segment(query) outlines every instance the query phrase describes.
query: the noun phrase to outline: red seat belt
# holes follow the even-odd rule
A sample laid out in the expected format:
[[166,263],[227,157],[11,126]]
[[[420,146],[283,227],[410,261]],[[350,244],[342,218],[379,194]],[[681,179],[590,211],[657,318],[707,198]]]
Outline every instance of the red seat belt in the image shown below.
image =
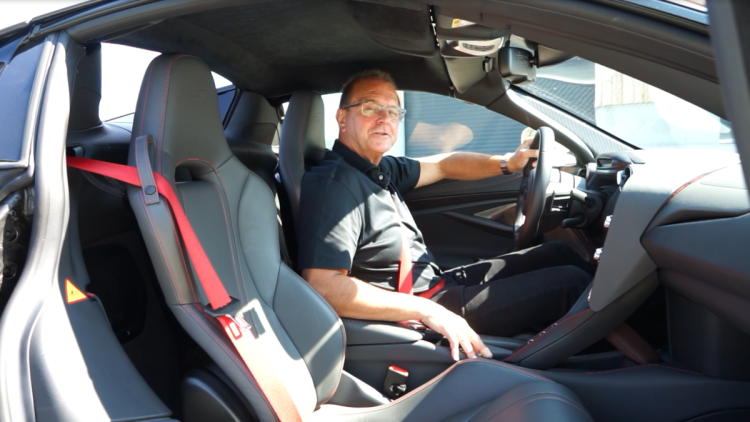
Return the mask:
[[399,293],[413,294],[413,265],[411,259],[406,230],[402,222],[400,222],[402,243],[401,250],[399,267],[398,290]]
[[[254,337],[250,327],[241,315],[233,315],[228,312],[223,314],[221,308],[230,304],[232,300],[221,282],[197,237],[170,183],[161,174],[153,172],[157,190],[163,195],[172,209],[181,236],[204,291],[214,311],[218,310],[216,316],[240,356],[279,420],[284,421],[301,421],[298,409]],[[142,186],[136,167],[76,157],[67,157],[68,166],[108,177],[136,186]]]
[[399,218],[398,224],[399,222],[401,237],[401,247],[398,277],[397,292],[412,295],[413,293],[413,276],[412,272],[413,266],[410,251],[408,244],[407,230],[404,224],[398,209],[398,205],[394,196],[395,193],[389,191],[396,214]]
[[[413,265],[411,257],[408,239],[408,231],[398,210],[398,205],[392,192],[391,197],[396,213],[399,217],[399,222],[401,234],[401,249],[399,267],[397,292],[413,295]],[[422,292],[416,295],[429,299],[445,286],[445,282],[442,278],[436,285],[426,291]]]
[[417,297],[418,296],[429,299],[436,293],[441,290],[442,290],[445,285],[445,280],[441,278],[439,282],[429,289],[423,292],[417,294]]

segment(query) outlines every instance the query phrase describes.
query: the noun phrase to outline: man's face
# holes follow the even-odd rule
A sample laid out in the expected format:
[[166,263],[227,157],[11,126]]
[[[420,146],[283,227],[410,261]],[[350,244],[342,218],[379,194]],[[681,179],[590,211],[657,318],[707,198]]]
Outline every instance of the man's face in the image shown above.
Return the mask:
[[[340,108],[337,112],[337,119],[340,129],[340,140],[346,144],[352,150],[377,165],[382,155],[392,147],[396,141],[399,120],[389,118],[387,111],[383,110],[379,113],[370,117],[362,115],[360,105],[345,110]],[[368,101],[387,106],[399,106],[399,100],[394,88],[390,83],[374,78],[358,80],[353,87],[351,98],[347,105]]]

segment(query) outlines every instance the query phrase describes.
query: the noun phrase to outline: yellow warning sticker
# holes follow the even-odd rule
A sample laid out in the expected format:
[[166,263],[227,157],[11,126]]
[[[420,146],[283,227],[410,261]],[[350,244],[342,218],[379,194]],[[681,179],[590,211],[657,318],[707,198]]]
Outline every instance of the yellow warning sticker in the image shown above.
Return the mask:
[[65,279],[66,298],[66,302],[69,304],[75,303],[87,299],[86,294],[76,287],[69,279]]
[[461,27],[470,26],[475,24],[475,22],[454,18],[451,24],[451,28],[456,28]]

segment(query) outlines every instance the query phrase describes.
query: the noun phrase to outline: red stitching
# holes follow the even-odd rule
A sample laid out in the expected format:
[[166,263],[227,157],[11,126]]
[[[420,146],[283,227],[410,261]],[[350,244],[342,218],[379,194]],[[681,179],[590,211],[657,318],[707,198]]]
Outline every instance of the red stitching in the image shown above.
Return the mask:
[[166,78],[164,91],[163,98],[161,118],[160,129],[160,134],[158,142],[157,155],[158,161],[157,166],[158,166],[157,170],[160,174],[162,171],[162,162],[161,157],[164,127],[164,123],[167,100],[168,100],[170,82],[172,65],[177,58],[184,56],[183,54],[176,54],[170,61],[166,73]]
[[[238,288],[238,292],[245,290],[242,288],[240,286],[239,278],[237,274],[237,265],[235,261],[234,252],[235,248],[233,248],[232,243],[232,237],[230,233],[229,224],[226,214],[226,210],[224,206],[224,201],[222,197],[214,183],[210,183],[215,190],[222,206],[222,210],[224,214],[225,226],[228,238],[227,238],[229,245],[233,262],[233,267],[235,279]],[[247,300],[247,297],[243,298]]]
[[[493,418],[498,416],[508,411],[512,410],[516,410],[521,407],[525,406],[536,401],[543,400],[556,400],[570,405],[586,416],[590,420],[594,421],[589,414],[578,406],[571,402],[567,400],[563,400],[555,397],[541,397],[543,398],[538,398],[522,403],[517,403],[505,409],[499,413],[493,415]],[[502,420],[501,419],[493,419],[496,420]]]
[[657,215],[673,198],[683,190],[695,182],[699,180],[708,175],[720,170],[722,170],[738,163],[736,163],[710,171],[698,176],[679,187],[678,189],[673,192],[661,206],[655,215]]
[[[518,404],[523,400],[529,397],[536,395],[544,394],[555,395],[564,398],[568,402],[569,402],[568,397],[556,392],[546,391],[539,391],[530,393],[518,399],[513,403],[507,406],[499,412],[493,415],[493,417],[497,416],[502,413],[510,409],[514,406]],[[570,404],[578,408],[578,406],[571,402],[568,404]],[[579,410],[584,411],[580,409],[580,407]],[[539,398],[542,399],[544,398]]]
[[197,295],[195,289],[193,285],[193,281],[185,259],[179,237],[177,235],[177,230],[174,224],[171,209],[170,212],[170,219],[169,219],[175,239],[177,246],[178,251],[179,251],[190,289],[191,289],[194,301],[197,300]]
[[141,118],[141,122],[139,136],[143,135],[144,125],[144,118],[145,118],[148,101],[148,97],[150,86],[151,77],[154,65],[154,61],[153,60],[149,66],[147,84],[144,96],[143,104],[143,108]]
[[[550,332],[555,328],[561,326],[563,322],[570,319],[580,315],[589,311],[589,309],[584,310],[577,313],[564,318],[556,323],[558,324],[547,329],[546,328],[546,333],[538,336],[535,341],[541,338]],[[510,355],[503,361],[508,361],[516,355],[523,351],[525,348],[530,347],[533,343],[528,342],[516,350]]]
[[220,324],[215,318],[211,317],[204,312],[201,305],[197,303],[193,304],[200,313],[207,319],[212,322],[214,326],[216,326],[222,332],[223,328]]
[[156,238],[161,251],[164,258],[164,261],[168,269],[173,286],[179,300],[182,304],[184,301],[181,296],[179,289],[177,287],[171,267],[163,246],[159,235],[151,215],[148,205],[145,204],[145,198],[143,190],[139,190],[139,194],[142,200],[142,205],[143,205],[150,222],[153,232]]
[[232,360],[236,363],[255,386],[263,399],[265,400],[268,406],[276,416],[279,421],[280,419],[276,411],[270,403],[257,381],[245,364],[240,362],[235,354],[235,350],[228,348],[226,344],[217,337],[201,319],[197,314],[194,314],[190,307],[185,307],[185,309],[204,329],[227,353]]
[[[215,185],[211,182],[210,182],[215,189],[219,198],[222,207],[223,215],[227,229],[228,240],[230,248],[233,264],[233,268],[238,289],[238,293],[243,294],[244,292],[244,299],[248,299],[248,295],[244,285],[245,281],[241,271],[240,270],[240,278],[237,278],[237,268],[238,264],[235,260],[235,253],[239,253],[236,247],[232,247],[232,237],[230,233],[229,225],[233,226],[231,232],[234,232],[233,225],[230,220],[231,220],[231,213],[228,221],[227,216],[227,210],[224,205],[224,201]],[[225,195],[228,199],[228,193],[222,178],[217,168],[208,160],[199,158],[185,158],[177,163],[175,167],[187,161],[198,161],[209,165],[219,180]],[[241,277],[242,282],[242,286],[240,286],[239,280]],[[239,255],[236,259],[239,260]]]
[[496,366],[526,375],[544,382],[551,382],[551,380],[523,371],[509,365],[489,360],[467,360],[469,359],[457,362],[429,381],[418,387],[395,401],[381,405],[371,407],[364,411],[356,411],[357,414],[369,413],[381,410],[397,404],[414,397],[419,392],[429,387],[444,377],[452,370],[458,366],[469,362],[473,362],[493,365]]
[[[321,302],[330,310],[331,314],[336,315],[339,328],[341,334],[342,346],[342,354],[340,360],[339,374],[342,371],[344,366],[347,342],[346,337],[346,331],[342,321],[329,303],[313,288],[297,275],[294,271],[290,269],[293,275],[298,277],[312,292],[320,298]],[[340,376],[334,389],[333,388],[325,399],[319,401],[316,406],[316,410],[321,405],[328,401],[335,393],[340,382]],[[282,261],[278,271],[280,272],[282,266],[287,266]]]
[[705,376],[705,374],[698,372],[677,368],[671,367],[665,365],[657,364],[647,364],[645,365],[641,365],[632,367],[615,369],[611,370],[586,372],[586,374],[597,374],[614,372],[644,368],[645,367],[659,367],[683,372],[695,375]]
[[713,172],[712,170],[712,172],[708,172],[696,177],[688,182],[682,185],[669,196],[666,202],[670,201],[678,194],[683,190],[695,182],[699,180]]
[[[190,275],[183,254],[181,245],[177,236],[177,232],[172,221],[171,211],[167,206],[167,210],[170,211],[170,216],[169,220],[172,228],[172,231],[175,237],[176,245],[182,259],[188,283],[193,293],[193,299],[195,301],[196,295],[190,279]],[[180,289],[177,286],[172,273],[171,267],[168,262],[168,258],[162,249],[165,261],[167,263],[175,290],[181,303],[184,302],[179,292]],[[147,205],[142,187],[139,191],[141,196],[144,207],[149,215],[149,219],[151,219],[148,203]],[[136,168],[140,168],[140,165],[138,149],[138,142],[135,145],[135,154]],[[156,230],[152,220],[152,228],[156,233]],[[159,239],[160,246],[161,248],[161,242],[157,235],[157,239]]]

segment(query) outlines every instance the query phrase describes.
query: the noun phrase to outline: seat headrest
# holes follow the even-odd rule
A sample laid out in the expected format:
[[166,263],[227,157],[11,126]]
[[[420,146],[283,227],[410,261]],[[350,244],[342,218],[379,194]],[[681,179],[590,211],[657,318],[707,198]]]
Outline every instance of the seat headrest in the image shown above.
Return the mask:
[[225,131],[227,138],[234,140],[248,142],[255,142],[266,145],[271,145],[276,137],[277,129],[280,120],[275,108],[269,104],[265,98],[258,94],[250,92],[243,92],[237,102],[234,111]]
[[321,95],[314,91],[303,91],[296,91],[292,96],[284,120],[280,148],[287,149],[282,144],[297,151],[304,158],[304,162],[317,162],[323,159],[326,149],[325,144],[324,105]]
[[132,139],[147,134],[152,134],[156,142],[153,160],[154,170],[164,175],[169,181],[174,181],[174,168],[188,158],[210,163],[217,168],[229,159],[232,155],[225,139],[216,90],[210,70],[204,62],[196,57],[182,54],[160,55],[152,61],[148,68],[142,84],[135,113]]
[[100,126],[102,123],[99,117],[99,108],[101,97],[101,54],[100,43],[87,46],[86,54],[82,59],[78,66],[78,71],[72,93],[71,106],[69,117],[68,130],[70,132],[80,130],[88,129]]
[[324,108],[323,100],[319,93],[311,91],[298,91],[292,95],[284,121],[279,146],[279,165],[282,184],[287,193],[295,227],[298,227],[299,202],[301,191],[302,180],[306,167],[318,164],[325,157]]

